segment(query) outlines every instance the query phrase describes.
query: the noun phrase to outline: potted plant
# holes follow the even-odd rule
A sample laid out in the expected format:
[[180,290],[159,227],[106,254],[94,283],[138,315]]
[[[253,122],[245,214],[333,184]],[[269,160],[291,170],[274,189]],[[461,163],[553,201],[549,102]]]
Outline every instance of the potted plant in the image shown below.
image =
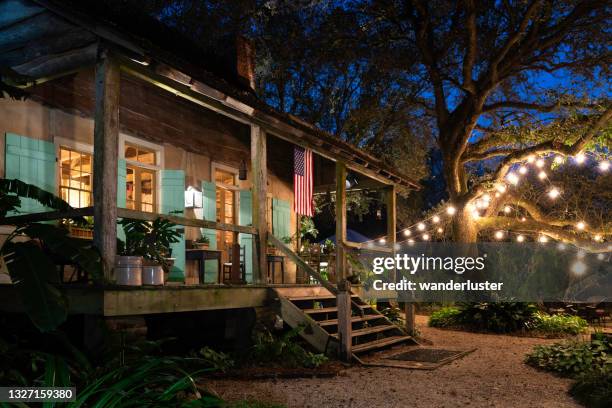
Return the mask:
[[[121,242],[117,266],[118,271],[117,282],[121,284],[137,284],[162,285],[165,280],[164,274],[168,272],[170,267],[168,260],[171,254],[170,244],[178,242],[180,235],[175,229],[176,224],[162,218],[158,218],[151,222],[131,219],[124,219],[119,222],[125,231],[126,239],[125,243]],[[140,272],[141,280],[139,284],[136,277],[139,258],[140,260]],[[128,268],[134,268],[133,272]]]
[[93,240],[93,217],[83,217],[83,222],[77,222],[73,219],[62,219],[60,222],[60,226],[68,230],[70,237],[84,239]]
[[200,237],[195,241],[194,242],[194,246],[199,249],[205,249],[209,247],[209,245],[210,241],[208,237],[204,235],[203,235]]

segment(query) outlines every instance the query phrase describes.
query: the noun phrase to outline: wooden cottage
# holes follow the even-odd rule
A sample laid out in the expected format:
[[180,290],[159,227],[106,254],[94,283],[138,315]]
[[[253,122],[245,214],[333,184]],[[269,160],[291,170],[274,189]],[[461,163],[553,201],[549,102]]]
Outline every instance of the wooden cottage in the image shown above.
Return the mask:
[[[359,177],[361,185],[384,189],[387,195],[388,229],[387,246],[378,246],[379,251],[392,252],[395,239],[395,193],[397,184],[416,189],[416,184],[378,159],[291,116],[275,111],[254,95],[253,50],[249,42],[241,38],[231,41],[230,53],[220,60],[149,18],[132,24],[100,7],[88,10],[81,2],[36,0],[0,0],[0,65],[3,84],[25,92],[26,100],[0,99],[0,133],[4,139],[0,149],[1,177],[19,179],[58,194],[75,209],[73,214],[94,216],[92,238],[101,255],[107,282],[114,282],[118,217],[151,220],[163,216],[181,226],[181,240],[172,247],[174,264],[166,286],[122,288],[112,283],[97,285],[66,282],[63,286],[70,300],[70,312],[108,317],[239,308],[252,308],[280,302],[283,317],[288,324],[310,323],[315,328],[304,335],[316,347],[323,350],[341,338],[345,355],[405,341],[408,337],[353,294],[346,282],[345,251],[360,246],[346,241],[345,195],[347,170]],[[328,282],[296,253],[295,245],[285,245],[282,240],[295,234],[297,221],[293,206],[293,155],[295,145],[314,151],[314,190],[338,191],[336,282]],[[67,216],[25,201],[22,210],[38,220],[56,220]],[[19,311],[19,302],[10,284],[0,285],[0,308],[5,311]],[[209,238],[208,250],[192,253],[191,245],[202,236]],[[243,261],[230,263],[231,255]]]

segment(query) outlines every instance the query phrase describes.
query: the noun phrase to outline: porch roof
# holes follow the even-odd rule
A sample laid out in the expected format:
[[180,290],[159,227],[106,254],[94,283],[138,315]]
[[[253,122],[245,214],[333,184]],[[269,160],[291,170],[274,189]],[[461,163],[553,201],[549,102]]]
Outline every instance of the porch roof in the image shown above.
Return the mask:
[[261,125],[267,132],[308,148],[327,158],[345,161],[348,167],[386,183],[398,184],[413,189],[419,189],[418,183],[375,157],[292,115],[277,111],[256,97],[254,93],[230,75],[224,75],[216,62],[203,64],[207,54],[186,38],[162,25],[153,18],[142,16],[132,25],[110,13],[103,13],[89,2],[42,0],[0,0],[0,12],[6,17],[0,18],[0,49],[10,50],[0,55],[0,65],[26,77],[24,83],[31,86],[31,79],[40,82],[95,64],[101,42],[117,51],[123,56],[121,63],[124,70],[155,85],[245,123]]

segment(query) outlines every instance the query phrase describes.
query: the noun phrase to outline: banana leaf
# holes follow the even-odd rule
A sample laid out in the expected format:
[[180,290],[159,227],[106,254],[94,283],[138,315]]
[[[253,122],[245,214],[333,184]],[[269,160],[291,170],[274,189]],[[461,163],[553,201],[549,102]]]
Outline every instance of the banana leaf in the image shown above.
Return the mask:
[[53,330],[66,320],[67,314],[67,302],[63,295],[53,284],[59,282],[59,277],[55,266],[35,241],[9,242],[4,245],[3,250],[7,267],[13,281],[20,294],[26,312],[34,324],[40,331],[45,332]]
[[5,195],[10,194],[14,194],[13,198],[2,197],[0,200],[0,218],[5,217],[8,211],[17,210],[21,201],[15,200],[15,196],[33,199],[45,206],[57,210],[69,210],[73,208],[70,205],[59,197],[36,186],[29,184],[17,179],[0,179],[0,194]]
[[87,272],[92,279],[101,279],[103,274],[100,257],[97,251],[90,247],[88,242],[75,238],[69,236],[66,230],[48,224],[36,223],[32,223],[20,228],[18,230],[33,239],[37,239],[41,240],[49,251],[77,265]]

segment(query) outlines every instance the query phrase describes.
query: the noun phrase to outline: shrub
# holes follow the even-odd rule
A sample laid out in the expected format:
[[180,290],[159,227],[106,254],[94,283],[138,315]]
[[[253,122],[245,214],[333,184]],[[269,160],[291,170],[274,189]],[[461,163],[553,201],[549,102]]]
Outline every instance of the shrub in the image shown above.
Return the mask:
[[536,306],[530,303],[516,302],[501,302],[497,303],[481,302],[479,303],[465,303],[460,305],[460,312],[457,317],[459,323],[464,326],[477,330],[481,330],[499,333],[506,333],[516,331],[525,328],[537,310]]
[[306,350],[302,346],[296,342],[296,337],[304,327],[298,327],[287,332],[281,336],[276,336],[266,329],[255,333],[255,343],[251,350],[249,358],[254,362],[259,363],[276,363],[285,366],[315,368],[328,361],[328,358],[322,354],[316,354]]
[[428,324],[431,327],[451,327],[459,325],[458,317],[461,313],[459,309],[455,307],[445,307],[432,313],[430,316]]
[[551,335],[558,335],[567,334],[576,335],[585,332],[588,326],[588,322],[582,318],[577,316],[563,315],[551,315],[540,312],[536,312],[527,324],[527,328],[530,330],[536,331]]
[[612,406],[612,370],[607,369],[603,370],[592,370],[580,376],[570,390],[570,395],[582,404],[591,408],[606,408]]
[[228,354],[221,352],[216,351],[208,347],[204,347],[199,350],[200,358],[203,360],[215,371],[222,371],[224,372],[230,369],[235,367],[235,362]]
[[581,342],[577,341],[561,342],[550,345],[540,346],[536,346],[531,353],[527,355],[526,360],[527,364],[546,370],[555,372],[561,375],[574,378],[591,371],[599,371],[612,369],[612,360],[608,357],[612,352],[612,345],[609,340],[601,339],[596,339],[589,342]]

